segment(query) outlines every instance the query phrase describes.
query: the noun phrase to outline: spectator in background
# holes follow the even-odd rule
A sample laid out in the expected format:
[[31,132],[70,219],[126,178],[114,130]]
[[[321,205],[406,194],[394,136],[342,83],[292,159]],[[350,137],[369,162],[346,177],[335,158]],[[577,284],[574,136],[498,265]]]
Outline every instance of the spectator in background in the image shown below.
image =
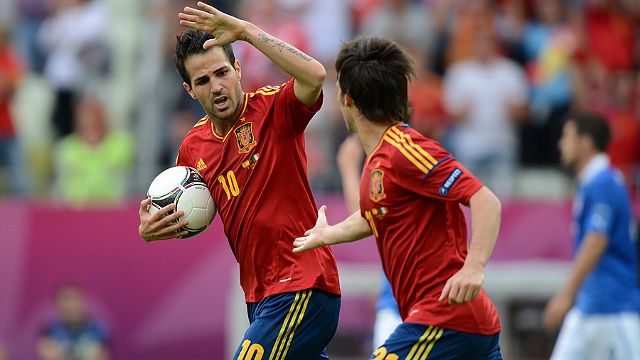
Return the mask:
[[52,0],[21,0],[16,3],[18,19],[15,23],[15,34],[14,32],[15,44],[30,70],[36,73],[42,73],[45,61],[45,56],[38,43],[38,35],[42,25],[50,11]]
[[2,344],[0,344],[0,360],[9,360],[9,357],[7,352]]
[[624,70],[632,70],[636,63],[637,55],[637,24],[633,14],[640,16],[637,12],[637,1],[611,0],[593,0],[588,2],[584,15],[584,34],[589,38],[586,44],[588,61],[594,62],[594,66],[603,67],[609,71]]
[[513,62],[500,55],[494,38],[489,30],[474,32],[474,50],[471,58],[458,62],[449,68],[445,77],[444,92],[445,107],[454,120],[450,141],[452,152],[461,163],[499,194],[508,196],[512,190],[512,182],[517,161],[518,142],[517,131],[518,122],[525,118],[526,110],[526,82],[523,71]]
[[57,183],[57,191],[64,202],[73,206],[101,206],[117,204],[124,200],[128,190],[129,174],[132,169],[133,153],[133,142],[127,133],[110,129],[103,104],[96,96],[85,96],[76,104],[76,122],[74,132],[60,141],[55,151]]
[[449,123],[449,118],[444,106],[443,91],[443,86],[441,77],[433,71],[430,65],[431,61],[431,56],[427,53],[408,48],[407,51],[414,60],[416,65],[416,79],[409,84],[409,102],[412,109],[411,120],[411,125],[424,136],[434,139],[438,141],[442,141]]
[[22,73],[21,65],[11,45],[8,31],[0,27],[0,193],[7,190],[11,193],[25,193],[28,187],[27,185],[28,179],[25,173],[24,161],[21,157],[21,150],[17,139],[11,107],[12,100],[20,82]]
[[557,163],[559,155],[555,145],[560,137],[564,117],[572,104],[573,96],[573,82],[572,78],[575,71],[574,57],[577,51],[578,41],[577,35],[568,20],[568,5],[560,0],[536,0],[534,4],[536,18],[526,25],[521,40],[530,92],[529,103],[531,122],[523,128],[523,162],[537,164],[548,164]]
[[610,75],[613,90],[601,96],[606,100],[605,107],[599,110],[606,119],[611,129],[611,142],[608,151],[612,165],[619,168],[629,183],[630,188],[633,189],[637,169],[640,165],[640,94],[635,87],[635,78],[632,72],[621,71]]
[[57,313],[57,318],[49,322],[42,328],[38,339],[37,350],[40,359],[45,360],[109,360],[108,341],[108,336],[107,332],[102,324],[89,316],[86,307],[84,294],[81,289],[73,285],[64,285],[55,290],[55,305]]
[[53,8],[53,16],[45,21],[40,31],[39,38],[41,47],[47,56],[44,72],[46,78],[53,87],[55,93],[52,121],[56,136],[63,137],[71,133],[73,129],[75,103],[78,92],[85,89],[81,87],[96,86],[95,82],[100,80],[106,71],[108,54],[104,39],[107,19],[105,6],[99,1],[85,0],[55,0]]
[[637,242],[630,197],[622,178],[615,168],[611,167],[605,153],[610,139],[610,131],[604,119],[596,115],[588,113],[576,113],[567,118],[559,144],[563,164],[575,170],[578,174],[579,184],[574,204],[573,225],[574,233],[575,257],[568,279],[546,306],[543,319],[545,327],[551,331],[563,324],[551,358],[555,360],[573,359],[588,360],[612,359],[617,360],[640,359],[640,317],[640,293],[637,275],[638,259],[635,247]]
[[496,23],[496,17],[492,2],[491,0],[450,0],[448,1],[437,2],[433,4],[438,14],[438,18],[437,22],[441,35],[446,38],[447,44],[444,48],[446,58],[445,63],[451,65],[467,59],[475,53],[476,43],[476,34],[479,32],[492,32]]
[[431,17],[427,7],[421,2],[417,2],[409,0],[384,0],[364,21],[360,30],[361,34],[386,37],[394,40],[406,47],[418,50],[420,52],[427,52],[431,50],[434,41],[433,36]]
[[[291,9],[286,7],[277,0],[244,0],[239,10],[241,18],[245,18],[256,25],[295,47],[304,53],[309,53],[309,38],[303,23],[295,15]],[[233,44],[238,53],[238,57],[244,65],[242,74],[247,88],[256,89],[266,84],[282,84],[288,80],[287,76],[278,70],[277,66],[252,46],[243,42]]]

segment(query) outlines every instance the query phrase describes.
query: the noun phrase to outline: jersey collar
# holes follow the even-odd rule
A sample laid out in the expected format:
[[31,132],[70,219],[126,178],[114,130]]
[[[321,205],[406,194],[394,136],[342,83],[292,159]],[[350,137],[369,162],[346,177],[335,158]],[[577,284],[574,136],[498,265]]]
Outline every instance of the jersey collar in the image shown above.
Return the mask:
[[603,153],[593,156],[579,174],[579,182],[583,184],[588,182],[596,176],[600,172],[609,166],[610,162],[608,156]]
[[242,112],[241,113],[230,128],[228,132],[223,136],[218,135],[215,131],[215,126],[214,128],[213,122],[209,116],[206,116],[210,119],[210,124],[211,132],[214,138],[222,142],[224,142],[233,129],[241,119],[242,119],[247,107],[248,100],[249,98],[248,93],[246,93],[242,96],[245,96],[245,99]]

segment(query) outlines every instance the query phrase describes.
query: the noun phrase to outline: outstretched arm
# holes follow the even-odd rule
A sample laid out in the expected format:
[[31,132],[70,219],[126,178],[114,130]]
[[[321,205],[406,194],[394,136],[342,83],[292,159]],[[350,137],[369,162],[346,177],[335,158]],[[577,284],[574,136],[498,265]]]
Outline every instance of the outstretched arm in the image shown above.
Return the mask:
[[355,241],[371,235],[372,233],[367,221],[361,216],[358,210],[338,224],[331,226],[328,225],[326,217],[326,206],[324,205],[318,210],[318,218],[314,228],[307,230],[303,236],[295,239],[293,252],[301,252],[314,249],[322,246],[326,246]]
[[179,14],[180,24],[194,29],[212,34],[216,38],[206,42],[203,47],[208,48],[217,45],[223,45],[238,40],[242,40],[251,44],[265,55],[285,72],[295,78],[294,87],[294,93],[301,102],[308,105],[314,104],[320,95],[326,75],[326,71],[323,65],[316,60],[289,44],[269,34],[251,23],[226,14],[209,5],[198,1],[198,9],[187,7]]
[[471,196],[469,203],[471,211],[471,241],[466,259],[462,269],[449,279],[445,285],[440,297],[440,301],[447,299],[449,303],[454,304],[464,303],[473,300],[477,295],[482,285],[484,278],[483,270],[493,250],[497,239],[501,218],[501,202],[488,188],[484,187]]

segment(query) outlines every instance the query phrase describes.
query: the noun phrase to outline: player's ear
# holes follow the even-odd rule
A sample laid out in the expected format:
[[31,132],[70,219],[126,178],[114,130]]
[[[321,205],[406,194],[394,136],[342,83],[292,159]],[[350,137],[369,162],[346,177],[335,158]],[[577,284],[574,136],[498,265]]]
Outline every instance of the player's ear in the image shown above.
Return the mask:
[[191,96],[192,99],[197,100],[197,99],[190,85],[185,82],[182,83],[183,87],[187,93]]
[[354,103],[353,98],[349,95],[347,94],[342,97],[343,105],[347,107],[349,107],[353,105]]
[[241,68],[239,60],[236,59],[234,65],[234,67],[238,77],[238,79],[241,79]]

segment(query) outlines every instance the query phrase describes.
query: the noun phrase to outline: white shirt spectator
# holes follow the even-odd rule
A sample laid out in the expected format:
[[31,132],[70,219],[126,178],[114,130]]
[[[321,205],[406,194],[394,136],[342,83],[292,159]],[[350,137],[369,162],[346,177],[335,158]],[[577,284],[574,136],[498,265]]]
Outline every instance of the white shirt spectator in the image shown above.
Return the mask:
[[107,13],[102,3],[94,1],[64,8],[51,18],[45,21],[40,32],[40,43],[47,54],[47,60],[45,66],[45,75],[54,88],[76,90],[83,76],[82,65],[80,57],[82,51],[89,45],[96,43],[104,37],[106,29]]
[[527,97],[527,84],[523,71],[512,61],[502,58],[495,58],[489,62],[483,63],[472,59],[463,61],[453,65],[447,73],[445,78],[444,91],[445,106],[450,113],[466,112],[466,117],[458,120],[453,136],[452,143],[456,157],[462,161],[472,162],[476,159],[501,154],[513,155],[517,150],[517,137],[515,125],[510,113],[510,107],[525,102]]

